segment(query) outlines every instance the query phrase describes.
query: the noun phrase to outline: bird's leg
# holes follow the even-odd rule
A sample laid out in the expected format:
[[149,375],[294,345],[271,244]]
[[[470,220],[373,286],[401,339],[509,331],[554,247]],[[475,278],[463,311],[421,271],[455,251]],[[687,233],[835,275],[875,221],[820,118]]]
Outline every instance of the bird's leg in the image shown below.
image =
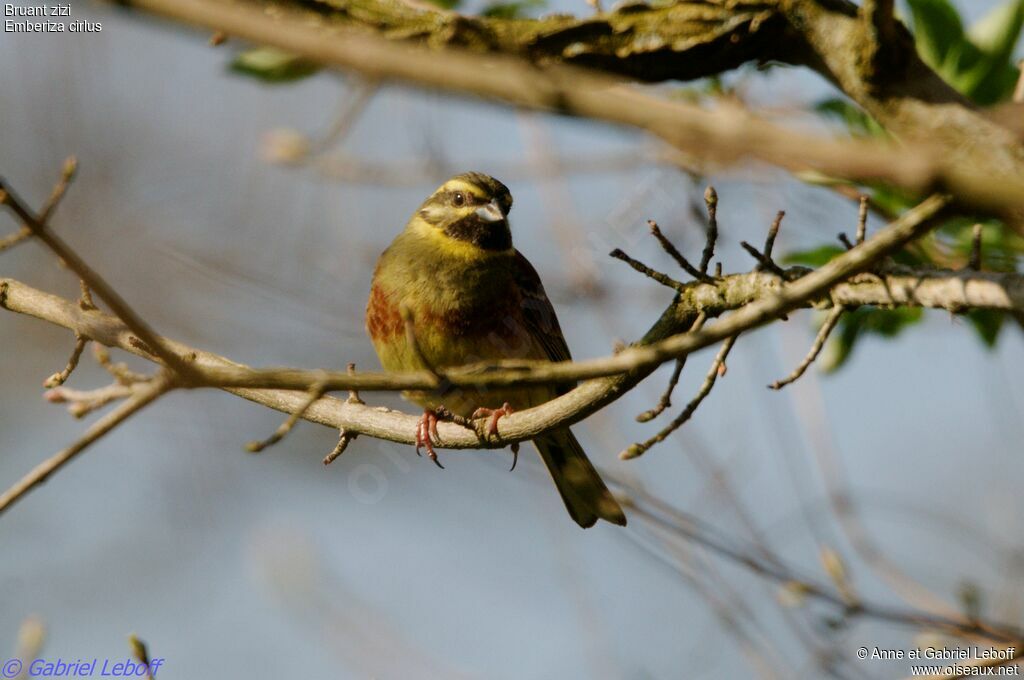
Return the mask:
[[444,469],[444,466],[440,463],[436,452],[433,446],[432,439],[439,441],[440,439],[437,428],[437,423],[439,419],[438,409],[425,409],[423,414],[417,426],[415,440],[415,448],[417,455],[421,455],[420,450],[421,446],[425,448],[428,456],[439,468]]
[[498,429],[498,420],[504,416],[511,415],[514,411],[508,402],[505,402],[502,407],[498,409],[480,408],[476,409],[471,416],[475,419],[489,416],[486,432],[489,436],[493,436],[497,435]]

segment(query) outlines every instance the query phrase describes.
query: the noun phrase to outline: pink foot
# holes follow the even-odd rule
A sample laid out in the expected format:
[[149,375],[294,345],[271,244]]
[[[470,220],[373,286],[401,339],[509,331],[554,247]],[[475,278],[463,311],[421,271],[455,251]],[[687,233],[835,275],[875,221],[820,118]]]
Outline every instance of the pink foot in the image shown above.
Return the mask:
[[498,430],[498,420],[504,416],[510,415],[515,412],[508,402],[505,402],[502,407],[498,409],[480,408],[476,409],[472,415],[472,419],[480,418],[489,416],[487,427],[487,431],[488,435],[493,436],[497,434]]
[[[506,401],[500,409],[478,408],[472,413],[472,418],[489,417],[486,431],[489,436],[493,436],[497,435],[499,419],[504,416],[511,415],[514,411],[512,408]],[[510,471],[514,470],[518,460],[519,446],[518,442],[511,445],[511,450],[514,456],[512,465]]]
[[439,441],[440,439],[437,428],[437,423],[439,419],[438,415],[435,411],[427,409],[424,413],[419,422],[417,427],[415,441],[415,448],[417,455],[421,455],[420,450],[421,446],[425,448],[428,456],[439,468],[444,469],[444,466],[439,462],[437,454],[432,443],[432,439]]

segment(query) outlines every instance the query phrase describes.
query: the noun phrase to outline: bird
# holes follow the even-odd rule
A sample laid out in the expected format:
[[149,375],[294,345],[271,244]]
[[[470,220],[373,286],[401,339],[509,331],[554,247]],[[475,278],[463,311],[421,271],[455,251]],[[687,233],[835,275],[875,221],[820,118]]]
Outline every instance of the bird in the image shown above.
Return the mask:
[[[553,307],[533,266],[513,245],[508,215],[512,206],[512,194],[503,183],[481,172],[467,172],[448,179],[421,204],[376,262],[366,312],[366,330],[385,371],[436,370],[472,363],[508,359],[567,361],[572,358]],[[402,396],[425,409],[416,432],[416,453],[422,449],[441,468],[434,446],[438,421],[488,417],[487,430],[494,435],[499,419],[517,410],[537,406],[574,388],[574,383],[485,389],[445,386],[433,391],[406,391]],[[601,519],[625,527],[626,516],[568,427],[546,432],[533,440],[572,519],[586,529]]]

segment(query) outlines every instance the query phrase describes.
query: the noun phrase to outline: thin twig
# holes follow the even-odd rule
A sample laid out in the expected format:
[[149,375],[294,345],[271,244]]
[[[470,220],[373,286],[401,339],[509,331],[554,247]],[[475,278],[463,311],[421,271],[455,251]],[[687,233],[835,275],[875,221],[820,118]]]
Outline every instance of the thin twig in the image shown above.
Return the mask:
[[858,219],[856,234],[856,244],[863,243],[866,237],[869,203],[869,197],[866,195],[861,195],[859,200]]
[[44,381],[44,387],[51,388],[57,387],[64,384],[78,364],[82,353],[89,340],[82,335],[76,332],[75,337],[75,345],[64,369],[59,372],[52,375]]
[[780,210],[771,224],[767,235],[763,252],[766,258],[771,259],[774,245],[777,236],[783,219],[785,215],[785,211]]
[[740,244],[758,263],[758,268],[765,270],[780,276],[785,276],[785,271],[774,262],[771,258],[766,256],[746,241],[741,241]]
[[[189,365],[163,345],[159,336],[134,311],[112,287],[84,262],[82,258],[59,237],[47,228],[46,220],[33,215],[1,177],[0,179],[0,196],[2,203],[10,208],[33,234],[37,238],[53,251],[91,290],[95,292],[146,346],[167,365],[186,380],[195,377],[195,373]],[[54,190],[56,200],[51,202],[54,206],[63,194],[62,185],[66,186],[68,179],[63,179]],[[69,166],[73,177],[74,162],[69,160],[65,165],[64,177],[68,177]],[[44,213],[45,217],[49,218],[49,213]]]
[[705,273],[692,265],[661,231],[657,223],[653,220],[648,220],[651,232],[665,251],[677,262],[681,268],[697,280],[708,281],[712,280]]
[[0,239],[0,253],[14,246],[30,237],[33,233],[30,229],[22,227],[18,231],[8,235]]
[[[685,356],[676,361],[673,372],[666,388],[655,407],[636,416],[637,422],[648,422],[660,415],[663,411],[671,406],[671,396],[678,382],[686,362],[687,357]],[[701,329],[707,318],[706,312],[699,313],[692,326],[690,327],[689,332],[693,332]]]
[[56,387],[44,393],[44,398],[51,403],[68,403],[67,411],[75,418],[81,418],[95,410],[108,404],[131,396],[136,391],[132,385],[120,382],[116,382],[110,385],[87,391],[75,390],[64,387]]
[[93,344],[93,355],[98,364],[102,367],[116,379],[119,384],[126,385],[130,385],[135,383],[146,382],[152,379],[152,376],[132,371],[124,362],[112,363],[108,350],[103,345],[97,344]]
[[654,436],[641,443],[635,443],[619,454],[620,460],[628,460],[641,456],[648,450],[665,439],[689,420],[706,396],[710,393],[717,379],[721,374],[721,369],[738,336],[734,336],[725,340],[713,361],[697,394],[674,420]]
[[609,253],[610,256],[627,263],[634,269],[661,284],[675,290],[680,291],[684,289],[684,284],[670,277],[663,273],[657,271],[629,256],[620,249],[617,248]]
[[79,439],[71,445],[50,458],[42,462],[0,496],[0,515],[31,490],[45,482],[48,477],[70,461],[90,445],[134,414],[174,387],[175,383],[168,374],[164,373],[147,384],[132,397],[91,425]]
[[706,273],[709,265],[714,254],[718,233],[717,216],[717,210],[718,198],[717,193],[713,186],[708,186],[704,193],[704,199],[708,215],[708,227],[705,246],[700,263],[700,272]]
[[[77,171],[77,161],[73,155],[65,161],[60,178],[49,196],[40,213],[39,218],[40,223],[46,224],[61,201]],[[0,240],[0,253],[5,250],[30,237],[33,233],[31,228],[27,225],[22,225],[19,231]],[[0,193],[6,193],[1,187]]]
[[348,433],[342,428],[339,432],[339,437],[337,443],[330,453],[323,459],[323,465],[329,465],[341,455],[344,453],[351,441],[355,439],[357,435]]
[[787,377],[776,381],[768,386],[771,390],[778,390],[800,378],[817,357],[831,333],[847,310],[843,305],[835,305],[832,309],[820,328],[810,349],[802,361]]
[[280,441],[292,430],[298,421],[313,404],[324,395],[324,389],[322,381],[310,390],[306,398],[269,437],[261,441],[250,441],[244,446],[245,450],[251,453],[258,453]]
[[847,250],[851,250],[855,247],[853,242],[851,242],[849,238],[845,232],[840,232],[837,236],[838,239],[845,248]]
[[[358,437],[358,432],[348,432],[343,428],[339,428],[339,438],[334,448],[323,460],[323,465],[329,465],[341,455],[342,455],[352,441]],[[357,390],[350,390],[345,403],[363,405],[366,403],[360,398]],[[356,365],[353,361],[347,364],[347,371],[350,375],[355,373]]]
[[972,234],[972,246],[969,258],[968,267],[973,270],[978,271],[982,270],[982,244],[983,226],[980,222],[973,225]]
[[88,285],[84,280],[80,279],[79,281],[81,294],[80,293],[79,306],[84,311],[90,311],[98,309],[92,297],[92,293]]
[[638,487],[605,472],[606,479],[628,491],[628,496],[619,496],[625,505],[637,515],[674,533],[681,538],[701,546],[730,562],[742,566],[755,574],[783,585],[796,584],[804,595],[835,606],[848,615],[854,614],[930,630],[940,630],[964,637],[983,636],[988,639],[1010,642],[1019,645],[1024,632],[1012,625],[997,623],[990,624],[931,614],[909,609],[899,609],[887,604],[861,600],[856,609],[851,610],[846,599],[829,584],[804,575],[796,568],[765,558],[756,545],[731,537],[694,515],[683,512]]

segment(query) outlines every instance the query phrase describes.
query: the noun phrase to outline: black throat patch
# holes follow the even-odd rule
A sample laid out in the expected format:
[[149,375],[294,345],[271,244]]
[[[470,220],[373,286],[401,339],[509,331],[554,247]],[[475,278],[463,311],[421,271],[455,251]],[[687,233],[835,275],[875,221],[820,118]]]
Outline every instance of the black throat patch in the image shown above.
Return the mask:
[[512,245],[511,235],[507,220],[495,221],[487,221],[473,213],[445,227],[444,232],[453,238],[471,243],[484,250],[502,251],[510,249]]

